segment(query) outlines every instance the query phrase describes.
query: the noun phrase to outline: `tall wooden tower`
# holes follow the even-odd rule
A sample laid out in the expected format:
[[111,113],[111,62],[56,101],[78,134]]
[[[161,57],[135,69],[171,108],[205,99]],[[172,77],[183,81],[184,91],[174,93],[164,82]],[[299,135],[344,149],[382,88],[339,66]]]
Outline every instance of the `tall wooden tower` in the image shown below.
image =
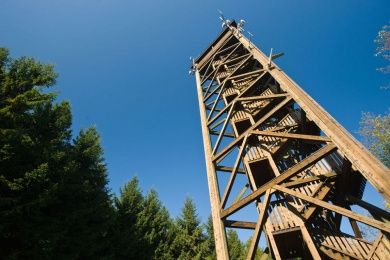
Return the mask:
[[[388,238],[390,230],[390,213],[361,199],[368,181],[388,203],[390,198],[389,169],[380,162],[272,61],[277,55],[266,56],[242,34],[242,29],[234,22],[226,22],[223,30],[217,38],[192,64],[196,79],[213,222],[216,248],[218,259],[229,259],[225,228],[251,229],[253,233],[247,259],[254,259],[261,234],[264,235],[268,251],[274,259],[342,259],[390,259],[390,246]],[[362,227],[374,232],[375,237],[369,242],[362,237]],[[256,220],[242,219],[247,215],[239,213],[251,206]]]

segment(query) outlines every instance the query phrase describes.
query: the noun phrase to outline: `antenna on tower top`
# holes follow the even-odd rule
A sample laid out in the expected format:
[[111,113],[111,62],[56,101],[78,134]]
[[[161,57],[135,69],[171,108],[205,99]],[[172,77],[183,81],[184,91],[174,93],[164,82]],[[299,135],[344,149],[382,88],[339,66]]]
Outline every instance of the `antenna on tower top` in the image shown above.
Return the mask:
[[237,28],[240,33],[244,31],[244,29],[243,28],[246,22],[245,20],[241,19],[238,24],[237,27]]
[[188,73],[190,74],[188,75],[193,75],[195,72],[195,60],[191,55],[189,58],[191,62],[191,66]]
[[222,26],[223,28],[228,27],[229,27],[229,26],[231,22],[230,20],[226,19],[225,18],[222,11],[218,9],[216,10],[218,11],[220,15],[219,17],[222,22]]

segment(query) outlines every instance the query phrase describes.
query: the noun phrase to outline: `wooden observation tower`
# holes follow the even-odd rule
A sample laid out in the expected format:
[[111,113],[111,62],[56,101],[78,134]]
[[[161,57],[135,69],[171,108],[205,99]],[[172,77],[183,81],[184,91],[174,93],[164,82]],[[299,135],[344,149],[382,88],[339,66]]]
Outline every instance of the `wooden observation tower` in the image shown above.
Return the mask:
[[[193,63],[192,70],[196,77],[209,190],[216,248],[218,259],[229,259],[225,228],[251,229],[253,233],[247,259],[254,259],[260,236],[264,236],[269,254],[275,259],[390,259],[390,246],[388,238],[390,230],[390,214],[385,210],[363,200],[362,195],[368,181],[388,203],[390,198],[389,169],[380,162],[272,61],[279,55],[266,55],[244,36],[242,26],[230,21],[224,21],[224,29],[217,38]],[[241,212],[251,207],[255,219],[250,221]],[[362,236],[362,227],[371,231],[373,238],[369,241]]]

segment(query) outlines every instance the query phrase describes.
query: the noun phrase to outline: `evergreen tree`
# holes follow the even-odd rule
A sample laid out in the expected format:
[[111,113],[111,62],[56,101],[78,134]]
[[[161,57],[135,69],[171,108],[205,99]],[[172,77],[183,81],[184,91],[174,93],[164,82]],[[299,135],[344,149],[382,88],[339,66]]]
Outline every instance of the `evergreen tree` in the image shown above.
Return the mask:
[[143,210],[140,212],[137,223],[142,231],[143,237],[147,246],[144,259],[171,259],[172,257],[170,254],[170,247],[173,239],[172,226],[173,224],[171,220],[168,212],[166,208],[162,206],[157,193],[155,190],[151,190],[147,195],[144,202]]
[[229,255],[231,260],[235,260],[246,259],[245,250],[244,251],[244,246],[238,237],[238,235],[236,231],[231,229],[228,229],[227,234],[227,240],[229,252]]
[[198,217],[196,212],[196,208],[194,202],[190,198],[186,198],[181,214],[176,221],[176,230],[175,232],[176,236],[173,242],[172,247],[172,254],[175,259],[201,259],[205,258],[206,254],[204,245],[205,237],[203,233],[202,226],[200,226],[200,221]]
[[173,235],[172,231],[173,225],[168,212],[165,207],[163,207],[156,191],[152,190],[144,197],[139,187],[138,178],[134,177],[120,190],[120,197],[115,200],[115,204],[117,211],[116,218],[116,222],[114,234],[115,258],[120,259],[172,259],[170,252],[170,246],[173,239]]
[[[244,247],[243,252],[244,250],[244,259],[245,259],[248,253],[251,242],[251,238],[249,238],[245,244]],[[255,256],[255,260],[259,260],[261,259],[263,254],[264,254],[264,252],[261,248],[257,247]],[[272,259],[269,254],[268,257],[265,259]]]
[[141,259],[144,253],[144,246],[142,237],[143,235],[137,223],[139,215],[143,209],[144,198],[140,189],[137,178],[133,177],[124,187],[120,189],[120,197],[115,199],[115,204],[117,211],[116,218],[116,222],[114,234],[115,258],[118,259]]
[[110,199],[106,186],[107,182],[106,170],[102,158],[102,152],[96,131],[92,129],[82,132],[72,143],[71,138],[71,115],[69,102],[54,103],[56,95],[43,90],[55,84],[57,75],[51,65],[42,64],[30,58],[11,59],[7,49],[0,48],[0,255],[9,259],[25,258],[29,259],[76,258],[104,256],[106,236],[112,211]]
[[212,218],[213,217],[209,216],[206,225],[205,224],[206,234],[205,243],[206,259],[210,260],[213,259],[217,259],[216,254],[215,245],[214,234]]

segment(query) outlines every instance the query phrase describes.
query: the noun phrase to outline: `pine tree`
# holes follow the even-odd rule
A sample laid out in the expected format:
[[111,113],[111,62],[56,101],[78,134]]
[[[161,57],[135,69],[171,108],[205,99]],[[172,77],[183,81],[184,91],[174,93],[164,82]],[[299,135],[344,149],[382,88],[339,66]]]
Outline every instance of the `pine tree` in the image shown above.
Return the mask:
[[194,202],[190,198],[186,198],[181,214],[176,221],[176,236],[173,242],[172,247],[172,254],[175,259],[201,259],[205,258],[206,254],[204,245],[205,237],[203,233],[202,227],[199,219],[196,212],[196,208]]
[[72,143],[71,138],[71,117],[70,106],[68,102],[54,103],[56,94],[43,90],[55,84],[57,75],[51,65],[42,64],[33,59],[24,57],[17,59],[10,59],[8,49],[0,48],[0,256],[10,259],[23,258],[29,259],[40,258],[75,258],[101,256],[105,250],[103,241],[107,233],[109,219],[112,212],[110,197],[106,188],[107,178],[98,137],[96,131],[92,129],[81,133]]

